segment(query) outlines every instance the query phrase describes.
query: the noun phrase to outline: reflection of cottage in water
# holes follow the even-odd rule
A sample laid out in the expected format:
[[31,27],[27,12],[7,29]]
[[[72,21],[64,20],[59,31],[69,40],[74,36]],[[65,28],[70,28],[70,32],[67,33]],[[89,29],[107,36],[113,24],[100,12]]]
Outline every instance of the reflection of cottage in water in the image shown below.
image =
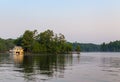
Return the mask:
[[17,64],[18,63],[22,63],[23,61],[24,55],[20,55],[14,54],[13,57],[15,63]]
[[24,51],[22,47],[20,46],[15,46],[12,51],[14,55],[15,54],[23,54]]

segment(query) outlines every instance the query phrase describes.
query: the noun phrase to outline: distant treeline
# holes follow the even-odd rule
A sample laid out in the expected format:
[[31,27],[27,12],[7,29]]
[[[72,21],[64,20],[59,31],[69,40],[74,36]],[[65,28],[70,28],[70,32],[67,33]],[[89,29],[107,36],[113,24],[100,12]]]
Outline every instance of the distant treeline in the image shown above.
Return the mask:
[[96,52],[100,51],[100,45],[98,45],[90,43],[80,43],[74,42],[76,43],[72,43],[73,47],[73,50],[75,50],[76,46],[78,46],[79,44],[81,52]]
[[79,43],[75,42],[73,43],[69,42],[66,40],[64,35],[60,33],[61,34],[57,34],[55,33],[51,30],[47,30],[43,32],[39,33],[38,34],[37,30],[32,31],[28,30],[26,30],[23,35],[19,37],[16,39],[4,39],[0,38],[0,52],[4,52],[8,51],[14,47],[15,46],[21,46],[23,47],[25,52],[36,53],[56,53],[54,54],[61,53],[68,53],[76,51],[78,52],[82,51],[80,52],[120,52],[120,41],[115,41],[108,43],[104,43],[99,45],[90,43]]
[[120,52],[120,41],[116,40],[118,41],[111,42],[109,43],[105,43],[101,44],[101,51],[108,52]]
[[12,39],[5,39],[7,40],[0,38],[0,52],[4,53],[5,52],[10,50],[8,49],[11,49],[15,46],[14,41],[16,40]]
[[73,45],[73,49],[78,45],[79,45],[82,52],[120,52],[120,41],[116,40],[118,41],[108,42],[110,43],[105,43],[105,42],[99,45],[90,43],[72,43]]

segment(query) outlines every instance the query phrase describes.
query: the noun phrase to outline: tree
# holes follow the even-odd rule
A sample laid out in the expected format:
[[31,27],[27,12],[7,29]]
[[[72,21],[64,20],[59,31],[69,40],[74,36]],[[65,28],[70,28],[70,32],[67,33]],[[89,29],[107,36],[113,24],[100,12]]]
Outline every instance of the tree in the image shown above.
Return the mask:
[[51,52],[51,48],[54,34],[52,30],[46,30],[46,31],[39,34],[38,33],[37,40],[42,46],[43,48],[43,51]]
[[24,34],[23,35],[22,41],[22,45],[24,49],[24,51],[29,52],[33,51],[32,50],[32,47],[34,39],[34,35],[33,31],[26,30]]
[[48,30],[45,31],[38,34],[37,30],[32,31],[28,30],[25,31],[22,37],[17,38],[14,42],[16,45],[21,46],[23,47],[25,52],[41,53],[56,53],[54,54],[63,53],[67,53],[71,51],[72,51],[72,45],[70,45],[70,44],[66,42],[65,37],[64,35],[60,33],[59,35],[55,34],[53,31],[48,29]]
[[18,38],[14,41],[14,44],[17,46],[22,46],[22,42],[23,38],[22,36]]
[[35,41],[33,46],[32,47],[32,52],[35,53],[40,53],[40,49],[41,51],[40,47],[41,45],[36,41]]
[[75,51],[77,52],[80,52],[80,46],[78,44]]
[[66,43],[66,47],[65,51],[68,53],[72,51],[72,44],[70,43]]
[[101,51],[108,52],[120,52],[120,41],[116,40],[118,41],[111,42],[109,43],[105,43],[101,44]]
[[101,51],[106,51],[106,44],[104,42],[101,46]]

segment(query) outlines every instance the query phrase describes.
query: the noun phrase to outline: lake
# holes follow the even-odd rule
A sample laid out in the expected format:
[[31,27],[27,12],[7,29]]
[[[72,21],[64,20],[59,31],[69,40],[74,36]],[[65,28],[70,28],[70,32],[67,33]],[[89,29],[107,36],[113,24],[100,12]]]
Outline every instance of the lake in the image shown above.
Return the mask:
[[68,54],[54,55],[50,55],[44,54],[38,55],[32,54],[34,55],[20,55],[4,54],[0,54],[0,82],[120,82],[120,53],[83,53],[79,54]]

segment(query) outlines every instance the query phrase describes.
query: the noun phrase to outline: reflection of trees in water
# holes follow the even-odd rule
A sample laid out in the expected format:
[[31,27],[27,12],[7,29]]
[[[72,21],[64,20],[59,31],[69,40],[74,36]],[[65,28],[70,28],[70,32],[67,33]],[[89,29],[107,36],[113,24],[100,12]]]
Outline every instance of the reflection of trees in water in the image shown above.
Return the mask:
[[9,54],[0,54],[0,64],[3,63],[1,64],[5,63],[3,64],[12,63],[11,59]]
[[34,79],[33,74],[34,76],[37,75],[39,76],[40,75],[46,76],[47,74],[47,77],[62,77],[60,78],[64,77],[64,75],[65,67],[69,65],[72,65],[72,55],[68,54],[69,55],[49,55],[45,54],[47,55],[43,54],[45,55],[25,55],[23,58],[23,62],[20,63],[19,61],[18,65],[16,65],[17,68],[21,68],[23,69],[19,71],[18,69],[17,71],[21,72],[25,74],[24,78],[28,79],[29,80],[31,78],[33,78],[33,81]]
[[119,71],[120,67],[120,58],[118,57],[105,57],[101,58],[101,63],[102,71],[108,72],[111,76],[119,76],[120,70]]
[[66,54],[56,55],[46,55],[48,54],[44,55],[46,54],[40,55],[11,55],[7,54],[5,55],[0,55],[0,65],[2,65],[4,63],[9,65],[10,64],[14,64],[15,68],[13,70],[22,74],[23,74],[23,78],[25,78],[26,82],[29,81],[33,82],[41,80],[44,81],[49,79],[55,77],[63,78],[64,77],[64,73],[66,69],[69,70],[67,69],[72,70],[68,68],[71,67],[74,63],[78,62],[80,57],[78,56],[73,56],[72,54],[68,54],[64,55]]
[[55,71],[58,72],[64,73],[65,67],[70,66],[72,66],[73,63],[79,63],[80,59],[80,55],[78,55],[74,57],[73,56],[72,54],[64,55],[49,55],[45,54],[47,55],[43,54],[45,55],[31,55],[19,56],[15,56],[14,58],[14,62],[20,64],[15,66],[19,68],[23,68],[23,71],[26,73],[31,73],[35,71],[36,70],[40,70],[40,74],[47,74],[49,77],[49,75],[51,76]]
[[35,70],[33,70],[34,64],[34,60],[32,56],[24,56],[24,59],[22,64],[23,72],[27,73],[31,73]]
[[103,67],[109,67],[120,68],[120,58],[116,57],[104,57],[102,58],[101,59],[102,64],[101,62],[102,66]]

